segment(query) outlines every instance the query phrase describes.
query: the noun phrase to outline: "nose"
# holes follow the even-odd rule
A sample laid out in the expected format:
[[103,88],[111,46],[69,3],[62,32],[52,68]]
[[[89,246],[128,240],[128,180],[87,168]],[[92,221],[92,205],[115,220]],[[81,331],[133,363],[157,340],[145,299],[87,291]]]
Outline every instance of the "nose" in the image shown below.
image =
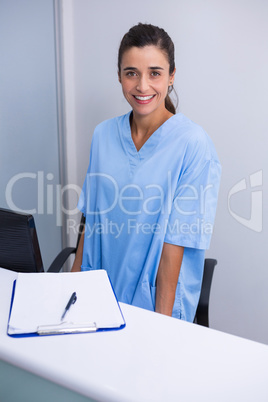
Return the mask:
[[139,81],[138,81],[136,89],[140,92],[144,93],[148,90],[149,86],[148,80],[147,77],[142,75],[142,76],[139,77]]

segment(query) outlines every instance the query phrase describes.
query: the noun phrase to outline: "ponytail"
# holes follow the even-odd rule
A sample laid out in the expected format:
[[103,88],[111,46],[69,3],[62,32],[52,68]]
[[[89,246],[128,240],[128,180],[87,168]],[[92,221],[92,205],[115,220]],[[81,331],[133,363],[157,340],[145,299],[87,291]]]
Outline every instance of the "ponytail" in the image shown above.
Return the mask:
[[[173,86],[173,85],[169,87],[168,93],[165,99],[165,108],[170,112],[173,114],[176,114],[176,109],[178,105],[178,97],[176,92]],[[174,105],[174,104],[169,96],[172,91],[174,91],[176,99],[177,99],[176,105]]]

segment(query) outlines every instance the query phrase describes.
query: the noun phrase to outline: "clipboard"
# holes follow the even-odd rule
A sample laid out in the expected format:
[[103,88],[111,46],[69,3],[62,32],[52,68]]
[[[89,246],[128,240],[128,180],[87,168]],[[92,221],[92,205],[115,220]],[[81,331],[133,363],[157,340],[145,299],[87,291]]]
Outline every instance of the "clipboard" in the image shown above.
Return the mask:
[[[7,331],[8,336],[16,337],[90,333],[99,331],[118,330],[127,326],[107,273],[104,269],[72,273],[18,273],[14,282]],[[63,321],[60,320],[71,294],[75,291],[77,295],[77,301],[68,311]]]

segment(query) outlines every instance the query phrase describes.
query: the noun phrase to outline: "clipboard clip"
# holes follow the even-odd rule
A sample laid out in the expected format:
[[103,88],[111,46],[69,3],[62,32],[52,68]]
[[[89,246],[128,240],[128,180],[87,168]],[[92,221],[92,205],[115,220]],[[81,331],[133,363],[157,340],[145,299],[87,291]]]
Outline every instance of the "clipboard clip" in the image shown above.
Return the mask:
[[37,334],[41,336],[48,335],[70,334],[85,333],[96,332],[98,328],[97,329],[97,325],[94,321],[93,323],[75,324],[71,322],[64,322],[59,324],[53,325],[42,325],[37,327]]

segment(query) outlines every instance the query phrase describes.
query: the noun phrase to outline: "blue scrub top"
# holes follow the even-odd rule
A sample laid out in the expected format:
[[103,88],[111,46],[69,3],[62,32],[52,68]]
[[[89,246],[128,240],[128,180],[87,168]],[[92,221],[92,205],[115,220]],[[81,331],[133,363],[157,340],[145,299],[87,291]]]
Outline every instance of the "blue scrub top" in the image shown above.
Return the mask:
[[193,322],[200,294],[204,262],[204,252],[209,246],[214,221],[221,170],[218,158],[212,142],[203,129],[180,113],[171,117],[153,133],[138,152],[131,138],[130,113],[105,121],[96,127],[91,146],[89,167],[79,201],[78,207],[86,217],[86,227],[82,265],[81,270],[105,269],[108,273],[119,301],[155,311],[155,283],[163,245],[164,242],[185,247],[183,258],[172,316]]

